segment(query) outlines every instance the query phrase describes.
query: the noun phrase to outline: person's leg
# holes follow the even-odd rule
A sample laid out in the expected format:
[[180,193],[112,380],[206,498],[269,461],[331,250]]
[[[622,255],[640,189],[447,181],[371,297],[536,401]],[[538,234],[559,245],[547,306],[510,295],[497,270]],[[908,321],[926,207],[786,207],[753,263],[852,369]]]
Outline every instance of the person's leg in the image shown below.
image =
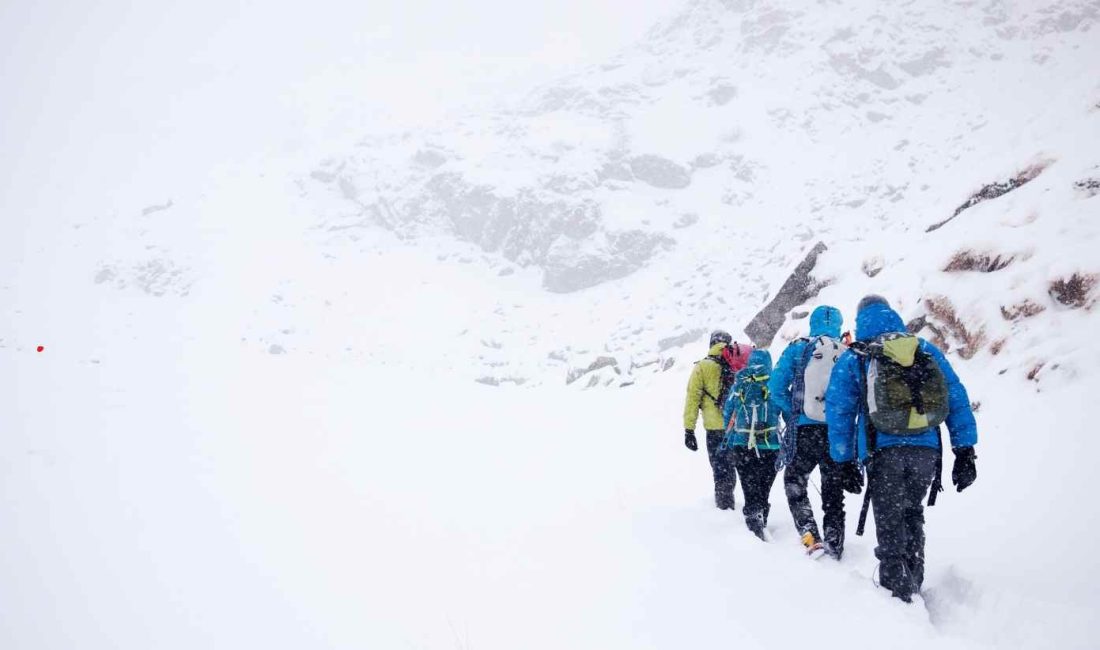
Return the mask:
[[734,493],[733,493],[736,482],[736,472],[730,450],[720,450],[721,443],[724,437],[724,432],[720,430],[706,430],[707,449],[714,480],[716,506],[720,509],[732,509],[735,504]]
[[770,494],[778,473],[776,466],[776,462],[778,454],[777,450],[761,452],[758,461],[761,465],[759,472],[760,497],[763,501],[763,521],[765,528],[769,520],[770,508]]
[[745,504],[743,508],[743,513],[747,527],[756,535],[763,538],[766,498],[761,498],[760,479],[760,471],[763,467],[753,450],[749,450],[744,447],[735,447],[733,451],[737,470],[741,478],[742,487],[745,497]]
[[927,448],[914,448],[909,457],[906,491],[906,510],[904,516],[906,535],[906,566],[912,582],[914,591],[919,592],[922,588],[924,576],[925,540],[923,511],[925,498],[932,482],[937,465],[938,450]]
[[813,431],[807,431],[808,427],[801,427],[798,433],[798,443],[793,461],[784,469],[784,492],[798,533],[800,537],[809,531],[816,541],[820,539],[819,533],[808,496],[807,487],[809,476],[817,462],[815,455],[816,447],[811,439]]
[[[821,476],[821,490],[823,514],[824,543],[828,553],[836,559],[840,559],[843,553],[845,537],[845,523],[844,494],[839,465],[833,461],[829,455],[828,444],[821,446],[821,455],[819,461],[819,465]],[[827,442],[827,429],[825,434]]]
[[912,587],[906,564],[907,553],[905,517],[906,484],[904,476],[906,463],[905,447],[890,447],[876,451],[870,465],[869,484],[878,545],[875,550],[875,555],[880,561],[879,573],[881,586],[891,591],[895,596],[909,603]]

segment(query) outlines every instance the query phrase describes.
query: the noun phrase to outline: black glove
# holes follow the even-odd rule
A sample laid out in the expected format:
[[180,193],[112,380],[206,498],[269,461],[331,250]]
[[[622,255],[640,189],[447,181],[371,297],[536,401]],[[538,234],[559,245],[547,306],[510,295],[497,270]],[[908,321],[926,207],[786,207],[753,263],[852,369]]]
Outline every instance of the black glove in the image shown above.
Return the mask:
[[952,473],[952,482],[956,487],[959,493],[976,481],[977,474],[975,462],[976,457],[974,447],[967,447],[955,448],[954,451],[955,458]]
[[693,451],[697,451],[698,445],[695,435],[694,431],[690,429],[685,429],[685,437],[684,441],[685,445],[689,450]]
[[840,481],[843,491],[855,494],[861,494],[863,486],[863,476],[858,465],[855,461],[850,461],[839,464]]

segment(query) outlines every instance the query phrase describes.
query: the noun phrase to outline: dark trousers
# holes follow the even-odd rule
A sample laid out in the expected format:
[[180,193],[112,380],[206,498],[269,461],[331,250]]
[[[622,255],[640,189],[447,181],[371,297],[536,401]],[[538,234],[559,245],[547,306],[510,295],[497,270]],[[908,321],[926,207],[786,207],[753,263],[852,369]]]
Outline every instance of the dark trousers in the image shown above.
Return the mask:
[[[845,531],[844,495],[837,464],[830,458],[827,425],[800,425],[797,430],[797,445],[794,459],[786,468],[784,474],[784,489],[796,528],[800,535],[810,532],[816,541],[823,541],[839,554],[843,551]],[[816,466],[820,468],[823,515],[824,539],[820,536],[808,495],[807,486],[810,475]]]
[[874,454],[869,467],[868,488],[870,492],[878,543],[875,553],[880,562],[880,584],[907,602],[913,592],[918,592],[923,584],[925,535],[924,531],[923,502],[933,480],[940,451],[929,447],[898,446],[879,449]]
[[721,509],[733,509],[735,505],[734,491],[737,480],[737,474],[731,450],[718,450],[725,435],[723,430],[707,430],[706,440],[708,455],[713,474],[715,490],[715,498],[717,507]]
[[745,502],[743,512],[747,526],[754,532],[760,533],[766,527],[770,510],[769,495],[777,474],[775,463],[778,451],[767,451],[738,446],[732,449],[735,465],[741,479]]

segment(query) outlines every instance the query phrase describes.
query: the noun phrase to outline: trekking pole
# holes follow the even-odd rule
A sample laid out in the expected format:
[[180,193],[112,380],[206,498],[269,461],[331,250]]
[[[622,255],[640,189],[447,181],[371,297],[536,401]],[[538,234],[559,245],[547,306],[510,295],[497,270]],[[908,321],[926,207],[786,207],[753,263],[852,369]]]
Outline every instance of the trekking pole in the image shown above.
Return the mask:
[[871,503],[871,483],[868,479],[867,485],[856,531],[856,536],[863,536],[868,513]]

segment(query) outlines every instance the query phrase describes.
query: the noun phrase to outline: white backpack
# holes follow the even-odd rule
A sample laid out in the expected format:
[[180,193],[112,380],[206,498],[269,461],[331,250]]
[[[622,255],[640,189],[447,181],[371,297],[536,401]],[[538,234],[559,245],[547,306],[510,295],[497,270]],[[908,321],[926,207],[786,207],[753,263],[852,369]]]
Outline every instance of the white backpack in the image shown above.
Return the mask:
[[825,408],[825,397],[833,367],[846,348],[840,340],[827,336],[819,336],[807,341],[804,356],[802,403],[802,411],[808,418],[821,422],[826,421]]

